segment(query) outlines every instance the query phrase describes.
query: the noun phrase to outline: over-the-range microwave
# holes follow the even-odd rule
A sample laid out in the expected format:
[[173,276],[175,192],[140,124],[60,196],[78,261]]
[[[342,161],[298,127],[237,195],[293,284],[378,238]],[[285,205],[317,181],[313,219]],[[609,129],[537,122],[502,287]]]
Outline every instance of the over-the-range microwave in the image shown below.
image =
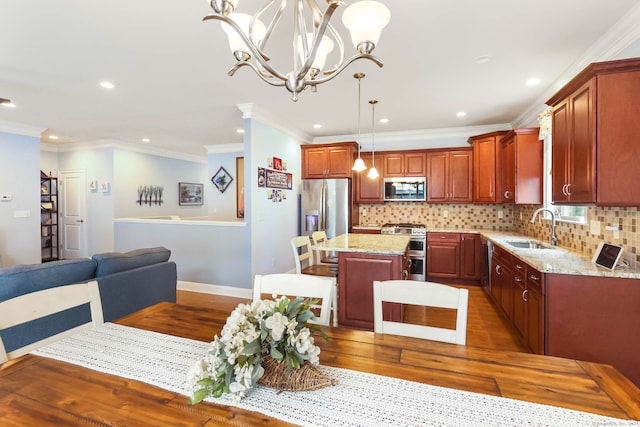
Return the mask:
[[395,177],[391,178],[384,178],[384,201],[426,201],[426,177]]

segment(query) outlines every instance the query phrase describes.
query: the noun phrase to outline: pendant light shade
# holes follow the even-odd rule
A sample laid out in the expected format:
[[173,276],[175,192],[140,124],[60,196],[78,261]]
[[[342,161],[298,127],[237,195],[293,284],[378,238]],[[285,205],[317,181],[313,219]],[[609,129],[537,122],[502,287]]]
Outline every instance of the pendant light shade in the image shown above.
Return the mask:
[[379,177],[379,173],[375,167],[375,133],[374,129],[375,117],[375,104],[379,103],[375,99],[368,102],[372,105],[372,124],[371,128],[372,136],[372,165],[367,176],[371,179],[375,179]]
[[358,81],[358,127],[358,137],[357,141],[358,147],[358,157],[354,163],[352,170],[359,172],[366,170],[367,168],[362,158],[361,159],[360,148],[361,134],[360,130],[361,116],[361,79],[365,77],[365,74],[361,73],[357,73],[353,75]]

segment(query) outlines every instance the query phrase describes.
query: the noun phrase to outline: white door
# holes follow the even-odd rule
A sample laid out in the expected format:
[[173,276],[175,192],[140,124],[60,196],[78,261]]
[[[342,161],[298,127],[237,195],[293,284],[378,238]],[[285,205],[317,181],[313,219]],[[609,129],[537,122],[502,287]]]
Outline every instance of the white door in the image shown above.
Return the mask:
[[61,255],[63,259],[74,259],[87,257],[87,244],[86,240],[87,232],[87,224],[85,220],[86,214],[86,174],[84,170],[60,171],[59,184],[60,200],[59,205],[61,244]]

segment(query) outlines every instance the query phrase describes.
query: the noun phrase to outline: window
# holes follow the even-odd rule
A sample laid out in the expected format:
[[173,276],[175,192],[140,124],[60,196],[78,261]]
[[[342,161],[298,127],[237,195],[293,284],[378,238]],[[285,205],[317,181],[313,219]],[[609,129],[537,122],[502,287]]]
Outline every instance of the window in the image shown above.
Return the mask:
[[[552,204],[551,199],[552,201],[551,158],[552,154],[551,145],[551,135],[549,134],[544,141],[544,206],[555,212],[557,221],[571,222],[585,224],[588,222],[588,210],[586,206],[576,206],[572,205],[566,206]],[[545,212],[545,218],[550,219],[549,214]]]

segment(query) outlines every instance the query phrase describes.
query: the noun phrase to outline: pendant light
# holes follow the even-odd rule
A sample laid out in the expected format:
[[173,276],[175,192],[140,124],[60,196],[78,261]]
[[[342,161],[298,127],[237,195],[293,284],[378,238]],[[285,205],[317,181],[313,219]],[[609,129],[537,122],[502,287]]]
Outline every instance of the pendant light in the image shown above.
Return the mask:
[[375,117],[375,105],[379,102],[374,99],[369,101],[372,106],[372,127],[371,125],[372,133],[372,166],[369,171],[368,176],[371,179],[375,179],[379,177],[379,173],[375,167],[375,133],[374,129]]
[[360,150],[361,132],[360,134],[361,114],[361,79],[365,77],[365,74],[361,73],[357,73],[352,76],[358,80],[358,137],[357,141],[358,147],[358,157],[354,163],[352,170],[359,172],[363,171],[367,169],[365,163],[361,157]]

